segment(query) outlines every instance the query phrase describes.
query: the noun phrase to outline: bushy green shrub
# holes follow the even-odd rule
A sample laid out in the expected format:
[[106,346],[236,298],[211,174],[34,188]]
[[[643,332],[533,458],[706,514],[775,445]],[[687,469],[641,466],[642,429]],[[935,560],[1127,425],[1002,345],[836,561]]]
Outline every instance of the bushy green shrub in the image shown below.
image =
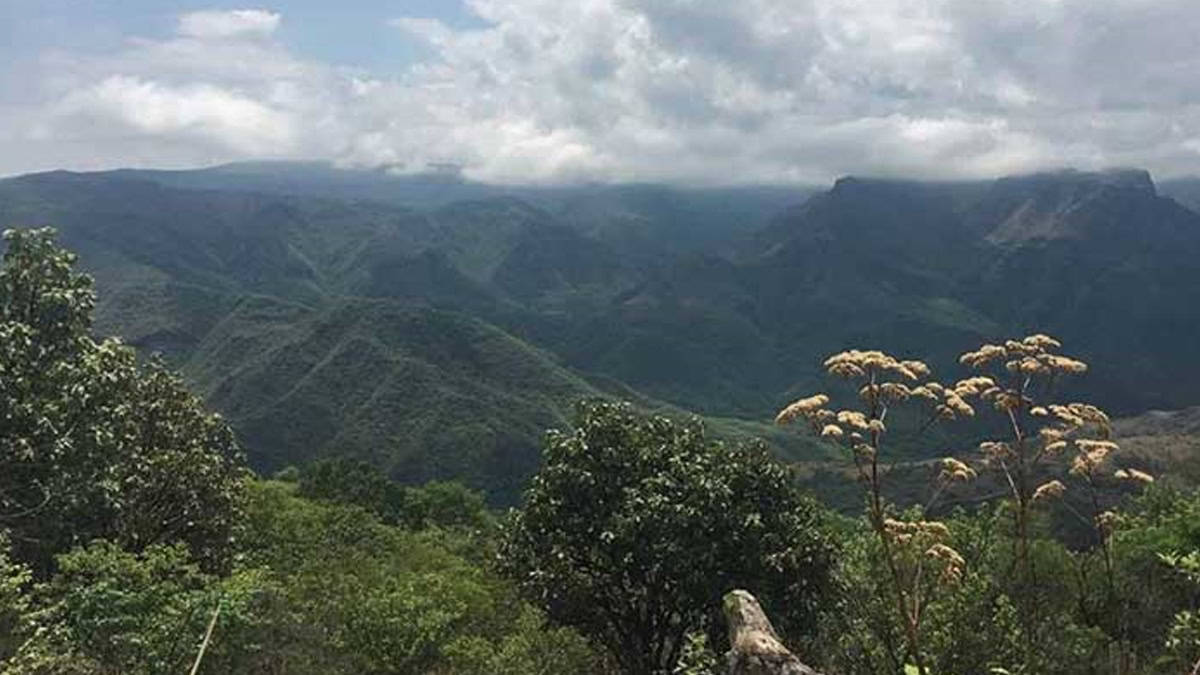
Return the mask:
[[543,464],[507,530],[501,564],[526,595],[558,623],[574,627],[607,648],[624,673],[665,673],[675,665],[687,631],[708,630],[713,641],[726,640],[716,617],[723,594],[735,588],[751,588],[784,631],[796,634],[814,631],[818,606],[827,585],[834,546],[825,533],[824,510],[799,490],[787,470],[756,446],[731,447],[708,439],[699,420],[678,423],[664,417],[643,415],[626,404],[587,400],[579,405],[573,431],[551,431],[546,440]]

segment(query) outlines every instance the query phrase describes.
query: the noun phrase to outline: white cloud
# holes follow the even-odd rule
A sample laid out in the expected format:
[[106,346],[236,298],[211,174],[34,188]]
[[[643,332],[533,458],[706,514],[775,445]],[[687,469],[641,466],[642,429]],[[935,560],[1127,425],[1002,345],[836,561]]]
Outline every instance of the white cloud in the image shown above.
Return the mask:
[[462,162],[471,177],[497,181],[664,180],[695,182],[822,180],[845,172],[938,177],[983,176],[1054,166],[1144,165],[1160,173],[1196,172],[1196,138],[1200,138],[1200,6],[1192,0],[977,0],[899,0],[885,3],[833,0],[466,0],[486,27],[459,29],[433,19],[393,18],[396,40],[420,40],[432,56],[398,77],[354,71],[307,59],[289,50],[273,36],[280,15],[260,10],[192,13],[181,18],[177,36],[161,40],[135,39],[117,54],[55,59],[44,78],[52,91],[40,117],[50,138],[90,139],[92,157],[102,148],[117,164],[147,157],[146,146],[129,140],[153,138],[172,161],[263,156],[324,157],[355,164],[396,164],[420,170],[429,161]]
[[227,11],[212,10],[191,12],[183,15],[179,18],[178,31],[181,35],[204,39],[215,38],[227,38],[237,36],[267,36],[274,32],[280,23],[280,14],[258,9],[244,9]]
[[232,151],[258,156],[289,154],[295,145],[296,133],[292,118],[264,103],[210,84],[198,84],[175,87],[133,77],[114,75],[88,88],[73,93],[62,101],[59,110],[63,116],[78,115],[101,117],[127,125],[131,131],[152,136],[194,136],[220,144]]

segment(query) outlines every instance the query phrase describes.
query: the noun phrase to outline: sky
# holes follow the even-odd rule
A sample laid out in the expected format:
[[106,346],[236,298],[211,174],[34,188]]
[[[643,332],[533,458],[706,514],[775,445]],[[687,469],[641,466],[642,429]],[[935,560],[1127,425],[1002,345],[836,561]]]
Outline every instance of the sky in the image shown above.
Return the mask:
[[346,166],[421,172],[432,163],[456,163],[470,179],[511,183],[646,181],[682,184],[813,183],[848,174],[938,179],[977,178],[1056,168],[1143,167],[1160,177],[1200,174],[1200,2],[1193,0],[484,0],[302,0],[264,4],[163,0],[0,0],[0,176],[51,169],[186,168],[250,159],[324,159]]

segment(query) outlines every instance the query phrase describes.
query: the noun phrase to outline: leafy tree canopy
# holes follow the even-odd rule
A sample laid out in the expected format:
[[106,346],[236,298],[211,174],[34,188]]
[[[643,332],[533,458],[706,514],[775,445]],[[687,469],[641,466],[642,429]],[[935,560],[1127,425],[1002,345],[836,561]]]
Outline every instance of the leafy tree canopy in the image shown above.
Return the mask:
[[205,411],[200,401],[158,360],[140,365],[133,349],[112,338],[98,342],[90,336],[95,298],[90,277],[75,270],[76,256],[56,245],[52,228],[6,231],[7,248],[0,271],[0,467],[0,524],[10,531],[15,554],[42,575],[50,571],[54,554],[100,537],[133,551],[160,543],[183,540],[203,567],[214,569],[227,567],[246,474],[241,453],[228,426],[220,418]]
[[786,631],[811,630],[818,600],[825,588],[833,547],[823,534],[823,510],[798,490],[788,471],[770,459],[761,446],[732,447],[709,440],[697,419],[685,423],[639,414],[630,405],[587,400],[578,406],[574,431],[549,433],[544,450],[544,466],[535,477],[507,534],[501,561],[529,598],[541,604],[553,620],[572,626],[606,646],[625,672],[643,674],[671,671],[688,630],[705,629],[714,633],[712,644],[725,642],[714,619],[724,593],[734,588],[751,588]]
[[488,510],[483,495],[453,481],[432,481],[420,487],[404,486],[390,479],[377,467],[365,461],[341,457],[312,462],[298,472],[299,494],[305,497],[361,506],[375,513],[384,523],[403,526],[409,529],[420,530],[432,527],[451,527],[484,528],[494,525],[494,518]]

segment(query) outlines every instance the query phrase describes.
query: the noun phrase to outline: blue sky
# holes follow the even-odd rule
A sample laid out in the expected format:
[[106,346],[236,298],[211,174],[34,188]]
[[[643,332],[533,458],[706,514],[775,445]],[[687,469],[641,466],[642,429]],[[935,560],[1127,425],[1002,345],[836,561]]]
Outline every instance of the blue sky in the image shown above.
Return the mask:
[[[458,28],[486,26],[458,0],[346,1],[304,0],[283,4],[287,17],[278,30],[278,39],[299,52],[324,61],[395,73],[427,55],[427,50],[416,40],[398,39],[388,20],[400,16],[431,17]],[[70,49],[88,52],[103,52],[117,49],[130,36],[169,37],[182,13],[205,10],[235,10],[249,7],[243,2],[174,2],[167,0],[6,0],[0,4],[0,60],[28,59],[47,49]]]
[[457,162],[475,179],[513,182],[648,180],[695,184],[818,181],[849,173],[942,178],[976,177],[1059,167],[1143,166],[1162,176],[1200,172],[1200,3],[1190,0],[700,0],[528,0],[290,1],[271,4],[134,0],[2,0],[0,4],[0,175],[55,168],[97,169],[121,166],[186,167],[246,159],[325,159],[344,165],[420,170],[430,162]]

